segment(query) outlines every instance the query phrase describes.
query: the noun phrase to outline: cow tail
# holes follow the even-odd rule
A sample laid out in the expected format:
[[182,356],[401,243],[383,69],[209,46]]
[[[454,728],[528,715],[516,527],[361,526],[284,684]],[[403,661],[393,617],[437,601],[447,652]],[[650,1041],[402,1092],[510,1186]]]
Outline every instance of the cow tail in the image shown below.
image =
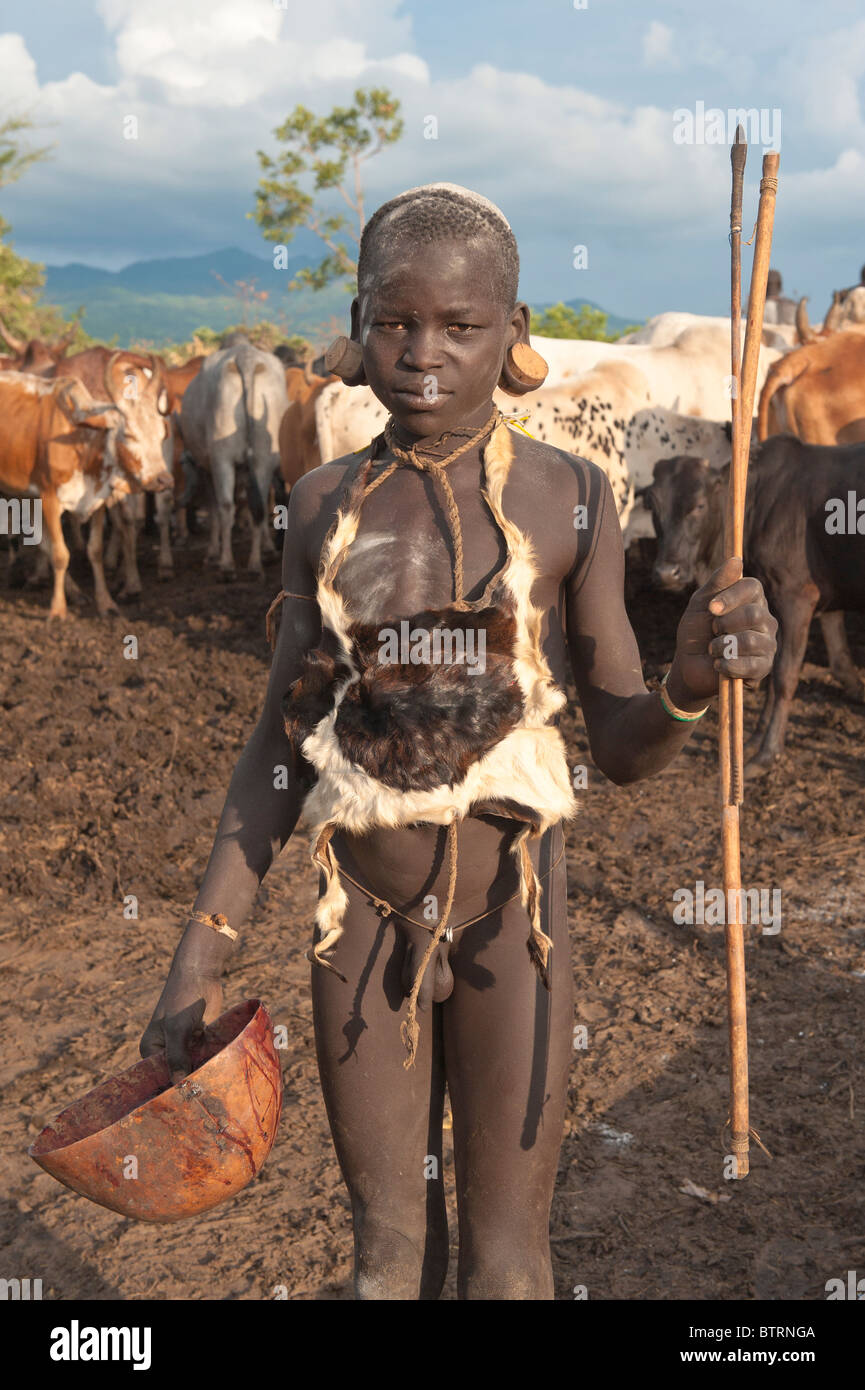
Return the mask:
[[761,392],[758,413],[758,439],[761,444],[770,436],[769,417],[771,403],[778,391],[791,385],[808,370],[808,361],[798,370],[792,369],[785,357],[771,367]]

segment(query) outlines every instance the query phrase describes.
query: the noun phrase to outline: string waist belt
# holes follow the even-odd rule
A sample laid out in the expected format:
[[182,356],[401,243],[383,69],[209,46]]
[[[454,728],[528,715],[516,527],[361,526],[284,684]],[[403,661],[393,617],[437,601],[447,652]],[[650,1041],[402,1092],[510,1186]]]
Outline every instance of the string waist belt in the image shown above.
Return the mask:
[[[434,932],[435,928],[431,923],[420,921],[397,909],[387,900],[375,894],[369,887],[352,876],[340,864],[339,871],[341,876],[365,893],[382,917],[396,916],[413,925]],[[459,924],[447,927],[444,936],[445,940],[452,941],[454,933],[467,927],[502,909],[512,902],[520,898],[522,891],[518,888],[510,897],[483,912]],[[564,857],[565,849],[564,845],[553,864],[537,879],[542,883],[554,870]]]

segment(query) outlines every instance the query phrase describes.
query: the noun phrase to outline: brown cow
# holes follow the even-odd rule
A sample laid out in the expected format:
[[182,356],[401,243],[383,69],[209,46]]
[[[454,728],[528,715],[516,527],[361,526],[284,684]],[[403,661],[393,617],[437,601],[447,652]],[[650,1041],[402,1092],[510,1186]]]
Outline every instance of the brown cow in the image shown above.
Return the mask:
[[39,372],[56,364],[65,354],[76,332],[75,326],[61,338],[51,343],[36,338],[26,342],[13,335],[0,318],[0,334],[12,351],[13,356],[0,356],[0,371]]
[[[173,487],[171,468],[172,443],[167,390],[163,364],[156,356],[95,346],[63,359],[40,374],[49,377],[78,377],[94,398],[107,398],[123,412],[126,418],[134,468],[131,474],[132,494],[142,491],[164,491]],[[134,509],[122,504],[112,515],[119,528],[124,560],[124,595],[136,595],[142,590],[136,557],[137,528]]]
[[61,527],[61,514],[68,511],[83,521],[92,518],[88,554],[94,576],[96,604],[100,615],[116,609],[105,584],[101,553],[105,508],[129,494],[139,470],[139,442],[132,436],[126,415],[116,404],[96,402],[78,379],[47,380],[35,374],[0,373],[0,489],[12,499],[38,499],[51,548],[54,588],[49,617],[65,617],[67,612],[65,592],[69,555]]
[[164,374],[173,439],[172,453],[173,493],[160,495],[156,500],[156,517],[159,534],[159,546],[157,568],[158,578],[163,580],[172,578],[174,570],[171,542],[171,516],[173,512],[178,536],[186,537],[186,513],[182,502],[187,490],[188,480],[183,464],[184,445],[180,428],[180,413],[183,396],[189,384],[197,375],[205,359],[205,355],[197,355],[176,367],[164,366]]
[[318,376],[307,368],[287,367],[285,371],[286,387],[290,404],[283,417],[279,430],[280,473],[287,491],[303,475],[321,464],[322,460],[316,435],[315,403],[325,386],[336,380],[335,376]]
[[761,392],[758,415],[758,434],[761,442],[778,433],[792,433],[803,442],[825,446],[865,441],[865,329],[851,328],[814,341],[796,349],[772,364]]

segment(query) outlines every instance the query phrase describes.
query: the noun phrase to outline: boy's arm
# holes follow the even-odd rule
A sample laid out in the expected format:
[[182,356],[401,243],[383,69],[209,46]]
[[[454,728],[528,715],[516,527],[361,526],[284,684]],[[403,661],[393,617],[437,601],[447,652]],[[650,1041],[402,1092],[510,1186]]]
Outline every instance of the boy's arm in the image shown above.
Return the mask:
[[[281,605],[278,636],[262,713],[236,764],[209,859],[194,906],[205,914],[222,913],[235,931],[248,915],[258,886],[296,824],[304,791],[296,776],[293,750],[284,730],[280,703],[290,684],[300,675],[303,655],[319,641],[320,625],[315,576],[303,539],[311,519],[305,516],[303,479],[291,492],[282,558],[282,588],[295,595],[313,595],[312,600],[288,596]],[[188,1071],[188,1042],[191,1035],[218,1015],[221,1004],[220,976],[233,942],[207,925],[190,920],[179,942],[166,984],[140,1046],[143,1057],[164,1049],[174,1077]]]
[[[565,584],[566,628],[571,665],[586,723],[592,755],[597,767],[614,782],[625,784],[651,775],[667,765],[694,731],[695,723],[676,721],[664,711],[658,692],[646,692],[637,642],[624,605],[624,546],[609,481],[602,484],[597,540],[590,558],[570,575]],[[741,562],[733,560],[724,563],[692,596],[678,628],[676,648],[666,687],[672,703],[686,713],[701,709],[716,695],[720,671],[755,682],[772,670],[777,623],[768,610],[760,583],[752,578],[740,578]],[[725,638],[735,634],[736,655],[725,654]],[[724,605],[720,614],[709,603]]]

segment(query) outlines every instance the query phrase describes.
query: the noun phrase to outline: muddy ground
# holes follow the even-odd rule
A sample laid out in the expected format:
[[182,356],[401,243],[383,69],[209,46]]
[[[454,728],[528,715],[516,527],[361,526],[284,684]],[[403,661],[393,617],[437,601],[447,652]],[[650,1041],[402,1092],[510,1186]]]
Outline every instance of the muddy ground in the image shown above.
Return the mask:
[[[177,581],[156,586],[151,541],[144,544],[145,597],[119,619],[98,621],[87,604],[64,625],[46,625],[47,593],[0,591],[2,754],[0,765],[0,965],[1,1276],[42,1278],[44,1297],[56,1299],[261,1299],[283,1285],[292,1300],[351,1299],[351,1222],[315,1073],[306,949],[316,888],[304,842],[292,843],[266,881],[226,983],[226,1003],[260,994],[288,1030],[283,1124],[265,1171],[237,1199],[194,1221],[158,1229],[128,1221],[64,1190],[27,1158],[25,1147],[61,1107],[133,1060],[176,941],[182,909],[194,896],[234,761],[256,717],[268,666],[262,617],[279,575],[227,588],[202,568],[202,540],[181,556]],[[552,1217],[557,1298],[571,1300],[582,1285],[591,1299],[823,1299],[826,1280],[865,1267],[862,1009],[865,987],[863,706],[850,705],[830,680],[816,624],[782,764],[747,790],[742,873],[746,884],[781,890],[784,923],[777,936],[748,932],[752,1121],[773,1157],[756,1150],[747,1182],[724,1181],[727,1078],[722,928],[674,926],[672,895],[677,887],[720,882],[714,716],[708,717],[677,764],[653,781],[623,790],[594,773],[568,847],[573,969],[588,1046],[575,1052],[569,1110]],[[679,600],[650,593],[637,566],[629,573],[629,603],[648,675],[659,675],[672,653]],[[865,668],[865,622],[847,618],[855,660]],[[579,714],[567,732],[577,762],[587,746]],[[141,918],[124,921],[120,902],[134,892]],[[138,638],[138,660],[122,656],[127,634]],[[754,721],[760,696],[748,694],[746,718]],[[444,1297],[455,1297],[454,1259]],[[86,563],[74,571],[88,587]]]

